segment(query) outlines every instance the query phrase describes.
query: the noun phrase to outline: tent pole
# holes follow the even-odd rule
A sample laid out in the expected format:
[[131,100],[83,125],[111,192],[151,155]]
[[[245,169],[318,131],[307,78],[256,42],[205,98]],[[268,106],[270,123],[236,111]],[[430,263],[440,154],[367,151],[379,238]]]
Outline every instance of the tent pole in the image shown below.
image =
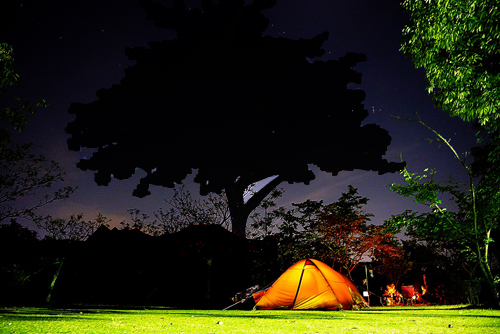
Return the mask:
[[365,265],[365,269],[366,283],[367,297],[368,305],[370,305],[370,295],[368,281],[368,274],[367,265]]
[[242,302],[244,300],[241,300],[223,309],[222,311],[228,310],[230,308]]
[[301,285],[304,272],[307,262],[310,259],[306,259],[306,261],[304,263],[299,281],[299,283],[297,289],[292,305],[290,309],[293,309],[295,305],[296,301]]

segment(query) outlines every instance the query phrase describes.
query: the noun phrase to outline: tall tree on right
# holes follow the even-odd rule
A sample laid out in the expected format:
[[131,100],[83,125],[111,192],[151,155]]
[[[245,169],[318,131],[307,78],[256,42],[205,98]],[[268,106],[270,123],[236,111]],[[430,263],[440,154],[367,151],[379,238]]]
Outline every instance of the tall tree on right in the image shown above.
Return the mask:
[[[497,0],[404,0],[402,6],[409,16],[410,21],[403,31],[401,51],[412,58],[415,67],[424,69],[429,84],[428,91],[437,106],[454,116],[458,116],[466,121],[477,121],[492,132],[490,143],[486,148],[485,161],[487,166],[477,187],[473,181],[473,173],[469,166],[453,151],[469,174],[469,196],[471,205],[468,215],[472,217],[476,227],[483,226],[485,234],[476,229],[474,233],[476,237],[475,244],[484,246],[477,253],[487,254],[491,241],[491,232],[498,228],[499,207],[500,195],[498,186],[500,182],[500,152],[497,146],[500,141],[500,115],[499,111],[500,101],[500,24],[500,7]],[[490,288],[496,299],[495,303],[498,308],[499,298],[491,272],[488,267],[487,256],[479,256],[478,260]]]
[[[500,180],[498,137],[494,137],[491,142],[495,148],[491,150],[488,161],[492,163],[488,169],[489,173],[476,187],[472,169],[466,160],[467,155],[460,156],[447,139],[430,127],[419,118],[418,120],[409,120],[422,125],[434,133],[437,140],[447,146],[462,166],[468,177],[465,191],[460,190],[464,187],[451,181],[445,184],[438,182],[434,179],[434,171],[427,169],[423,175],[410,173],[405,167],[401,173],[404,177],[406,184],[400,185],[395,183],[391,185],[391,190],[405,197],[412,197],[414,202],[423,204],[429,207],[431,212],[421,214],[408,210],[388,220],[383,224],[393,232],[400,232],[403,227],[407,228],[406,233],[413,234],[425,239],[431,239],[443,241],[455,241],[460,244],[464,253],[470,255],[470,259],[478,264],[482,272],[485,284],[489,291],[489,297],[486,301],[489,306],[500,307],[500,298],[490,263],[490,245],[493,241],[491,237],[493,231],[499,229],[499,212],[500,198],[498,185]],[[456,213],[444,207],[440,198],[441,194],[450,194],[458,209]]]
[[457,116],[467,121],[478,120],[480,124],[492,129],[498,129],[500,122],[500,24],[500,7],[497,0],[404,0],[401,5],[409,16],[410,22],[403,30],[401,51],[412,58],[415,67],[424,69],[429,84],[428,90],[436,105],[453,116]]

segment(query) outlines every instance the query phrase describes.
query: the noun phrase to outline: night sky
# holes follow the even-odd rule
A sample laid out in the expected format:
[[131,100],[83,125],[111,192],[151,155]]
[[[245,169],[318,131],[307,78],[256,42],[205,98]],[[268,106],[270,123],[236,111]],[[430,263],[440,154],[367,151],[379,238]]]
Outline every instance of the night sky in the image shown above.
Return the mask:
[[[129,217],[126,209],[137,208],[150,215],[160,207],[167,208],[164,199],[172,197],[173,189],[151,186],[152,195],[140,199],[130,195],[144,172],[138,171],[134,177],[125,181],[113,180],[108,187],[98,187],[93,180],[93,171],[84,172],[76,168],[76,162],[85,157],[90,157],[90,151],[73,152],[67,149],[65,126],[75,118],[67,112],[71,102],[89,103],[96,99],[95,93],[102,88],[108,88],[123,78],[125,68],[134,64],[125,57],[125,47],[147,46],[147,42],[175,38],[174,32],[155,27],[136,0],[7,1],[10,20],[1,26],[0,41],[13,45],[15,54],[15,66],[20,77],[18,85],[1,98],[0,107],[6,107],[14,96],[36,99],[43,96],[50,106],[37,112],[22,134],[14,136],[18,142],[35,142],[35,151],[59,162],[67,174],[65,183],[79,188],[71,198],[48,207],[41,212],[57,217],[68,218],[70,214],[83,213],[86,219],[92,219],[99,211],[112,220],[112,226]],[[428,167],[437,169],[439,177],[444,180],[451,176],[464,180],[465,173],[446,147],[422,141],[432,135],[421,126],[394,119],[391,115],[413,117],[417,111],[424,120],[451,140],[458,152],[465,152],[476,144],[475,132],[470,125],[435,108],[427,94],[423,69],[416,70],[409,59],[399,52],[399,40],[406,18],[397,0],[278,0],[276,6],[264,12],[269,19],[269,26],[264,35],[281,36],[293,39],[313,37],[327,30],[331,35],[323,46],[326,52],[322,60],[337,59],[347,52],[365,53],[368,61],[358,64],[355,69],[362,74],[362,84],[352,88],[364,90],[366,94],[365,107],[370,114],[363,124],[374,123],[389,131],[392,141],[385,157],[390,161],[398,161],[401,153],[410,171],[421,172]],[[358,189],[360,194],[371,199],[365,210],[374,214],[373,223],[380,224],[392,214],[397,214],[409,208],[424,211],[424,207],[390,192],[388,186],[394,182],[402,182],[402,178],[398,173],[379,176],[376,172],[359,171],[343,172],[334,177],[311,166],[317,177],[310,185],[284,183],[285,196],[279,201],[280,206],[311,199],[333,203],[351,184]],[[198,190],[192,175],[184,182],[194,195]],[[191,7],[199,6],[199,1],[185,1]],[[167,7],[171,1],[162,1]]]

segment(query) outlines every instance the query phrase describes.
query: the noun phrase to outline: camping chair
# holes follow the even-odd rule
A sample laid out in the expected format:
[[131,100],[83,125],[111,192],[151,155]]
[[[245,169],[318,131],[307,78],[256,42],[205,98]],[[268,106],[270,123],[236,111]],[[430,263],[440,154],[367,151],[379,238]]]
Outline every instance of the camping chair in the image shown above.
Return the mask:
[[413,298],[415,294],[414,292],[414,288],[411,284],[410,286],[402,286],[401,288],[404,301],[405,304],[408,305],[413,305],[414,303],[414,298]]

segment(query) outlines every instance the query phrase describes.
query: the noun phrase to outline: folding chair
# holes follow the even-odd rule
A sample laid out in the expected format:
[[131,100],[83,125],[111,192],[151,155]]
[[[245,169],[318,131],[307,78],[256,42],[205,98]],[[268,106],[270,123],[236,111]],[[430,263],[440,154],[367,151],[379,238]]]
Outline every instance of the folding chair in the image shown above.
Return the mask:
[[411,284],[410,286],[402,286],[401,289],[405,305],[414,305],[414,298],[413,298],[415,294],[414,292],[414,288]]

